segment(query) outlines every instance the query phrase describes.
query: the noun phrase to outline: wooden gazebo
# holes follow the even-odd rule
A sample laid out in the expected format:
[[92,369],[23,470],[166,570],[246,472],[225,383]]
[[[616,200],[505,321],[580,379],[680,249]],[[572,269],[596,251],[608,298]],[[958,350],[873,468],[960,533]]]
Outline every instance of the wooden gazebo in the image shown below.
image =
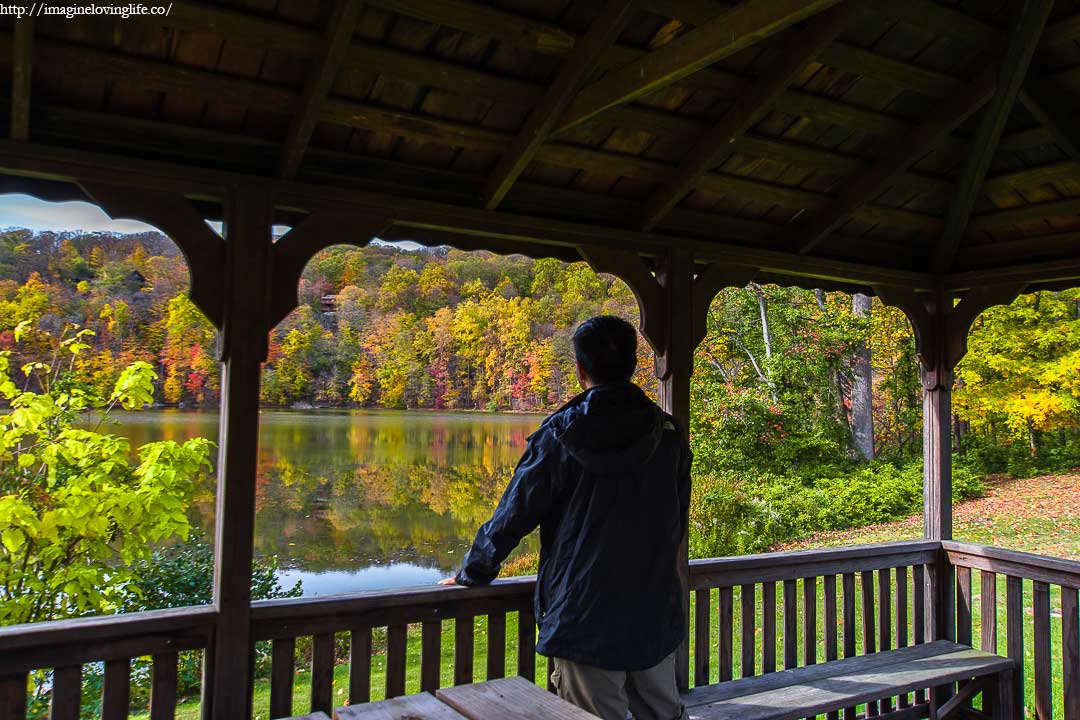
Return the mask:
[[[940,638],[972,642],[972,568],[980,571],[982,646],[1034,667],[1034,701],[1039,717],[1048,718],[1056,695],[1069,718],[1080,717],[1077,604],[1080,564],[952,542],[949,392],[968,328],[978,313],[1023,291],[1072,285],[1080,278],[1080,9],[1073,0],[740,0],[250,0],[155,2],[132,16],[0,16],[2,53],[10,61],[7,139],[0,141],[1,188],[52,200],[90,199],[115,217],[138,218],[159,227],[181,247],[190,263],[192,298],[221,332],[224,373],[217,515],[215,601],[210,607],[0,628],[0,718],[23,718],[27,671],[53,667],[53,718],[76,718],[81,663],[106,661],[104,717],[126,717],[129,657],[154,655],[153,718],[170,718],[175,707],[176,651],[205,647],[204,714],[218,720],[251,717],[253,642],[274,640],[272,714],[288,714],[296,636],[314,635],[312,708],[329,708],[334,632],[352,632],[351,702],[369,697],[372,627],[388,627],[387,694],[403,694],[408,624],[422,623],[425,689],[439,685],[440,620],[457,618],[455,681],[472,680],[473,617],[488,614],[489,675],[502,674],[506,612],[520,612],[521,627],[531,626],[531,579],[476,590],[433,589],[251,604],[250,595],[260,368],[269,330],[296,306],[296,283],[307,260],[326,246],[380,238],[580,260],[627,280],[640,301],[643,332],[655,350],[663,405],[686,421],[693,350],[704,334],[704,311],[720,288],[752,280],[872,293],[904,310],[915,328],[924,388],[925,542],[689,563],[688,590],[696,594],[693,656],[683,653],[683,684],[755,674],[776,668],[777,582],[783,581],[784,667],[817,662],[817,643],[799,644],[795,613],[802,587],[803,638],[824,630],[826,659],[864,651]],[[997,648],[996,573],[1006,574],[1008,646]],[[533,676],[532,633],[521,632],[518,671]],[[1051,637],[1051,585],[1061,586],[1062,634]],[[862,628],[856,628],[856,572],[862,575]],[[1034,622],[1034,656],[1025,660],[1024,629]],[[1032,581],[1032,617],[1024,614],[1024,580]],[[293,228],[275,243],[270,227],[276,222]],[[1054,658],[1065,667],[1060,685],[1050,679]],[[715,617],[719,649],[710,651],[710,619]],[[202,220],[223,219],[224,240]],[[1024,673],[1019,672],[1014,700],[1023,703]]]

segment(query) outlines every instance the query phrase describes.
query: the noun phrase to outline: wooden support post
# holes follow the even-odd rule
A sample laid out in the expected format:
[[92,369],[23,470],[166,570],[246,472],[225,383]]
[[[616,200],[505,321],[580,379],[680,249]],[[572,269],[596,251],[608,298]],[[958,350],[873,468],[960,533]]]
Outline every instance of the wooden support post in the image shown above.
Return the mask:
[[240,187],[231,190],[226,209],[226,282],[220,357],[223,363],[221,422],[220,426],[215,547],[214,603],[220,615],[210,652],[212,668],[204,679],[204,718],[227,720],[251,716],[253,653],[250,629],[250,594],[255,512],[260,378],[261,364],[267,356],[270,297],[269,269],[272,244],[272,199],[256,188]]
[[[914,332],[923,388],[924,536],[932,540],[952,540],[951,393],[956,365],[965,354],[967,333],[977,315],[992,305],[1010,303],[1023,288],[1017,285],[989,286],[969,291],[957,305],[953,296],[942,288],[924,296],[907,289],[880,287],[875,289],[882,302],[902,308],[910,321]],[[925,577],[925,587],[915,589],[915,593],[924,593],[930,609],[927,619],[929,640],[955,639],[955,585],[952,566],[942,552]],[[934,695],[935,707],[948,699],[952,688],[937,688]]]
[[[715,263],[708,266],[695,266],[692,256],[685,251],[673,250],[660,259],[654,275],[638,255],[632,252],[580,247],[580,253],[595,271],[613,274],[628,283],[638,301],[641,331],[654,350],[659,405],[673,417],[684,433],[689,433],[690,409],[690,389],[694,351],[705,335],[708,308],[715,295],[724,287],[746,285],[759,270],[754,267]],[[688,643],[684,643],[677,652],[676,673],[680,690],[689,688],[689,666]],[[680,552],[680,568],[686,601],[685,613],[689,619],[689,587],[688,538],[684,535]]]

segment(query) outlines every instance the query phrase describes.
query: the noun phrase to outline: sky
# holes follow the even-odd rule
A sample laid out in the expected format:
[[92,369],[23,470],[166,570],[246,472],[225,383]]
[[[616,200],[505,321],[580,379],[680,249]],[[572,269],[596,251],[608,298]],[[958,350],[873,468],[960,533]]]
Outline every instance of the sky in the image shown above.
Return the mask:
[[[69,202],[57,203],[44,201],[25,194],[0,195],[0,229],[25,228],[33,230],[61,232],[70,231],[136,233],[158,229],[139,221],[109,218],[98,206],[84,202]],[[410,241],[392,243],[377,241],[383,244],[393,244],[408,250],[415,250],[422,246]],[[221,235],[222,223],[214,221],[207,223]],[[275,235],[283,234],[288,228],[284,226],[274,226]]]
[[131,220],[112,220],[97,206],[84,202],[73,202],[55,203],[43,201],[27,195],[0,195],[0,229],[23,228],[34,230],[49,230],[58,232],[80,230],[91,232],[98,231],[107,231],[121,233],[135,233],[155,229],[143,223]]

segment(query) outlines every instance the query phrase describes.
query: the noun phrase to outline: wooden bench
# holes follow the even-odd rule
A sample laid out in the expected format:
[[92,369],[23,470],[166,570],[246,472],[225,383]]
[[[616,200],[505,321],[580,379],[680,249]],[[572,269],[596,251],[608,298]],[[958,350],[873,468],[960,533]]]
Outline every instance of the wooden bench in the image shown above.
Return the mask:
[[597,720],[594,716],[564,701],[522,677],[515,676],[479,683],[462,685],[438,690],[437,697],[427,692],[381,701],[340,708],[334,712],[335,720]]
[[995,720],[1009,718],[1014,662],[1009,659],[946,641],[928,643],[694,688],[683,696],[692,720],[795,720],[833,712],[926,689],[962,683],[960,691],[940,707],[909,707],[881,713],[879,718],[945,718],[979,692],[983,692],[984,708],[993,708],[986,716]]

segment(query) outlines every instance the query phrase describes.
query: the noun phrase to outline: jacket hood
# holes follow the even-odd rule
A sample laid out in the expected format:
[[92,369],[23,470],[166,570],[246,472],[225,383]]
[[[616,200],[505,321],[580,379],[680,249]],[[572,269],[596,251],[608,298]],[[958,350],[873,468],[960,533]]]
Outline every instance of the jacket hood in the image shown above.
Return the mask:
[[625,383],[596,386],[579,395],[549,419],[556,440],[579,462],[592,472],[604,474],[624,472],[648,461],[656,451],[662,440],[666,417],[662,410],[633,383]]

